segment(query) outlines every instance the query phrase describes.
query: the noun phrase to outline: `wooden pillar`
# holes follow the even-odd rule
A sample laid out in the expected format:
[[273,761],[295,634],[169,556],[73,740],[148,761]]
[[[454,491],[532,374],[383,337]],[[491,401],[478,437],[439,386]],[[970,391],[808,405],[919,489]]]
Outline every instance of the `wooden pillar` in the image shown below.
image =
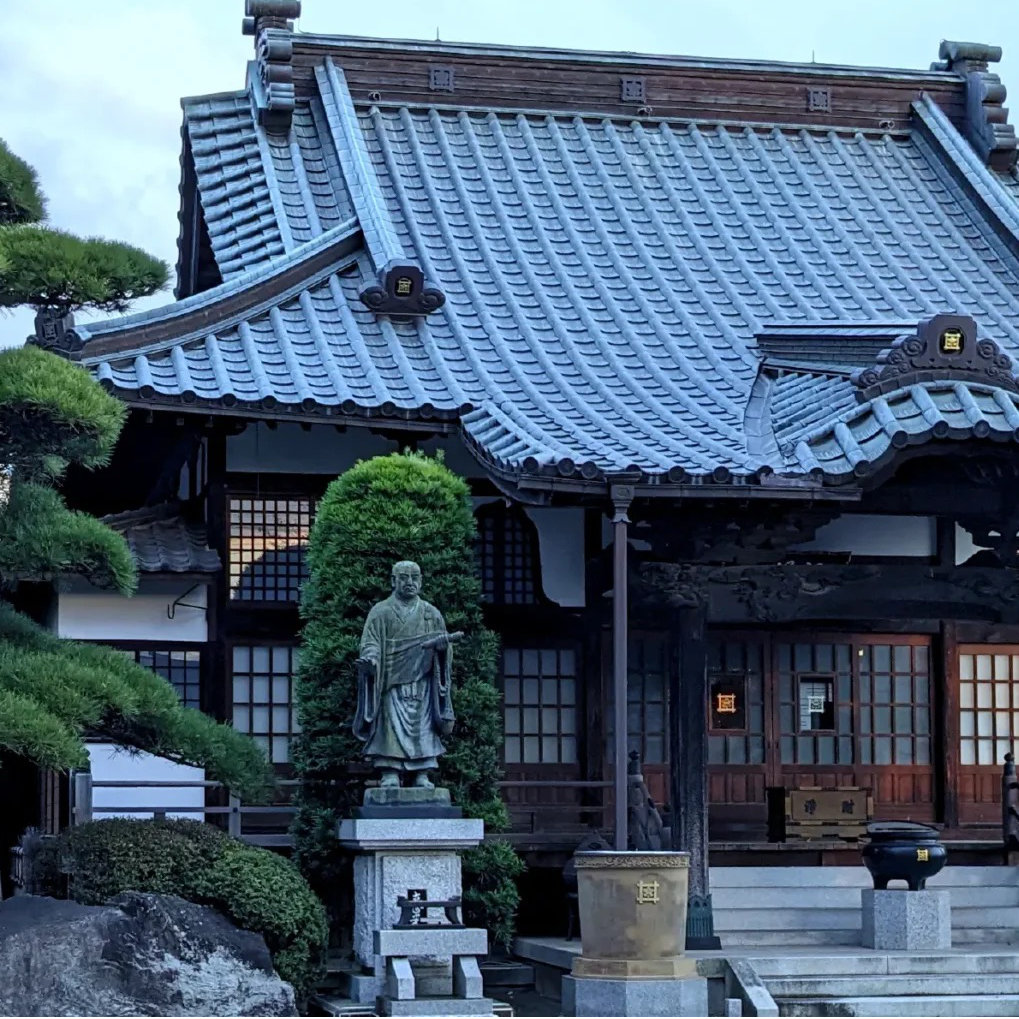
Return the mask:
[[672,652],[669,674],[669,716],[670,782],[673,849],[690,853],[689,896],[687,926],[687,949],[721,948],[720,941],[714,932],[709,877],[708,789],[707,784],[707,717],[708,695],[706,629],[706,606],[701,602],[693,606],[676,608],[672,617]]
[[955,621],[943,621],[940,638],[936,643],[941,655],[930,663],[933,668],[934,690],[937,706],[932,744],[942,751],[932,755],[939,773],[935,777],[941,792],[942,821],[947,829],[957,829],[960,823],[959,800],[960,785],[959,678],[959,659],[957,629]]
[[614,849],[625,852],[628,848],[628,698],[627,691],[628,669],[628,529],[630,521],[627,513],[634,494],[634,487],[627,485],[614,485],[610,492],[613,505],[613,637],[614,769]]

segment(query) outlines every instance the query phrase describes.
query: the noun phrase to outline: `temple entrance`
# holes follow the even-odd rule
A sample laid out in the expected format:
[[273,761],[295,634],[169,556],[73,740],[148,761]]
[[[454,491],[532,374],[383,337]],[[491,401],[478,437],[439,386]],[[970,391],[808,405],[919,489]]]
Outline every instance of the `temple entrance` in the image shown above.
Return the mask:
[[747,837],[767,826],[768,790],[787,791],[805,787],[859,786],[872,790],[875,816],[933,821],[935,808],[935,778],[932,750],[932,687],[928,636],[816,634],[714,635],[709,660],[709,791],[713,837]]

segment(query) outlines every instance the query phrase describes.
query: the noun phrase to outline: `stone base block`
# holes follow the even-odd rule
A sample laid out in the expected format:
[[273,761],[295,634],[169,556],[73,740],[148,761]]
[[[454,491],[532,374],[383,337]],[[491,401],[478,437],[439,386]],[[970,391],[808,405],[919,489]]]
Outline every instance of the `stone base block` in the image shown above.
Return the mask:
[[697,976],[696,961],[690,957],[678,956],[646,960],[589,958],[581,955],[574,957],[572,964],[572,975],[576,977],[588,977],[618,979],[661,979],[666,980],[683,979]]
[[419,819],[392,817],[388,818],[350,818],[339,821],[337,834],[342,846],[362,853],[377,851],[404,852],[450,850],[461,850],[476,847],[484,838],[484,824],[482,820],[470,818],[445,818]]
[[384,1016],[398,1016],[429,1017],[433,1016],[452,1017],[494,1016],[492,999],[486,998],[463,999],[450,997],[451,998],[419,998],[408,1001],[397,1001],[383,998],[378,1001],[379,1013]]
[[862,943],[864,947],[892,951],[938,950],[951,948],[951,918],[950,893],[946,890],[925,890],[921,891],[864,889],[862,893]]
[[367,1004],[374,1005],[378,997],[382,994],[386,978],[372,974],[363,974],[353,973],[348,976],[347,997],[359,1004]]
[[702,977],[690,977],[682,979],[612,979],[564,976],[562,980],[562,1010],[564,1015],[609,1017],[616,1016],[678,1017],[685,1016],[706,1016],[708,1012],[708,998],[707,979]]
[[363,806],[352,811],[353,818],[462,818],[462,809],[452,806],[448,788],[427,789],[414,787],[376,787],[367,789],[364,795]]

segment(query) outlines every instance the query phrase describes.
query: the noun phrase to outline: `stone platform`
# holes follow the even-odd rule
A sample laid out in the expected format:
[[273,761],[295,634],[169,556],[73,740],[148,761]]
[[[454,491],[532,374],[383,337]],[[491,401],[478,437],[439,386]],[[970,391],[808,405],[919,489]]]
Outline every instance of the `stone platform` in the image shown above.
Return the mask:
[[[491,1000],[483,998],[476,957],[487,952],[487,933],[449,924],[443,910],[433,907],[419,909],[412,926],[400,928],[401,914],[398,898],[448,902],[462,897],[460,851],[478,846],[485,834],[482,820],[434,815],[450,802],[446,790],[378,789],[373,806],[386,812],[384,816],[348,818],[340,822],[337,833],[341,846],[356,853],[354,864],[355,913],[354,924],[354,954],[363,971],[349,975],[347,992],[352,1000],[389,1010],[381,1014],[402,1015],[426,1014],[412,1009],[427,1001],[443,999],[442,1012],[427,1014],[465,1015],[491,1014]],[[431,811],[425,816],[400,816],[415,807]]]

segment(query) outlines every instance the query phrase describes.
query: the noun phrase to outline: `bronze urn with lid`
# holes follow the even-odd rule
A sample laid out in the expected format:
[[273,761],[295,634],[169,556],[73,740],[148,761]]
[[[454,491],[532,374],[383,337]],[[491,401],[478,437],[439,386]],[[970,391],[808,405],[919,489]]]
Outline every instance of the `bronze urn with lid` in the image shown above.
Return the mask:
[[938,873],[947,863],[947,852],[936,829],[916,822],[886,821],[868,824],[866,831],[869,841],[862,849],[863,862],[871,873],[875,890],[885,890],[891,880],[905,881],[910,890],[924,890],[927,879]]

